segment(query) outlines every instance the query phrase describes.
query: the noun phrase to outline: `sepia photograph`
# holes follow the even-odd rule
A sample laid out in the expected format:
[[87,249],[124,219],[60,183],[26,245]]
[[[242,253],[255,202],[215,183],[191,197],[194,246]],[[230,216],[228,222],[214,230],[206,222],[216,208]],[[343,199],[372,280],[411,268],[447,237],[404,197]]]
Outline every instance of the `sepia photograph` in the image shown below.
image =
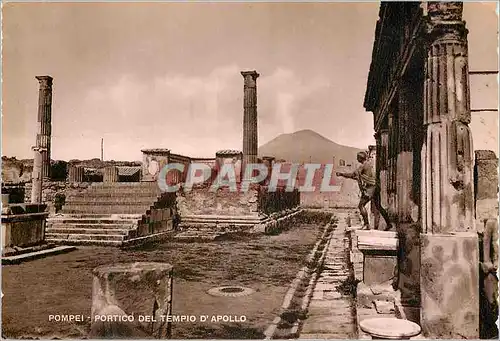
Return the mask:
[[240,339],[356,340],[361,339],[498,339],[499,77],[499,5],[492,1],[369,1],[365,2],[331,1],[167,1],[97,2],[7,1],[2,3],[1,236],[1,339],[73,340],[86,339]]

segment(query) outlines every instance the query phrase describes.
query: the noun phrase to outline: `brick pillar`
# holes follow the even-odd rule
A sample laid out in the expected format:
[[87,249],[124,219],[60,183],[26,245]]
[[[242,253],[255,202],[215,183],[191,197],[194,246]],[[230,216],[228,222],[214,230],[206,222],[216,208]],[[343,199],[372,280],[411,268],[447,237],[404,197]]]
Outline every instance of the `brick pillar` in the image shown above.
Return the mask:
[[84,167],[80,166],[70,166],[68,174],[68,178],[69,182],[83,182],[84,178]]
[[104,170],[103,182],[118,182],[118,168],[115,166],[108,166],[110,167],[106,167]]
[[37,76],[36,78],[39,82],[39,92],[38,115],[38,130],[36,142],[36,146],[41,154],[42,159],[41,172],[42,178],[50,178],[51,144],[51,118],[52,96],[52,84],[53,78],[49,76]]
[[473,220],[474,199],[473,194],[472,136],[468,125],[470,121],[470,98],[468,68],[467,30],[462,20],[463,2],[427,2],[428,22],[426,36],[428,42],[424,89],[424,114],[423,123],[427,130],[422,149],[421,192],[422,217],[420,285],[421,293],[421,324],[424,337],[431,338],[468,338],[477,339],[479,335],[479,318],[478,239]]
[[256,81],[259,75],[256,71],[243,71],[241,73],[244,78],[244,109],[243,132],[243,165],[250,163],[257,163],[258,145],[257,113],[257,92]]

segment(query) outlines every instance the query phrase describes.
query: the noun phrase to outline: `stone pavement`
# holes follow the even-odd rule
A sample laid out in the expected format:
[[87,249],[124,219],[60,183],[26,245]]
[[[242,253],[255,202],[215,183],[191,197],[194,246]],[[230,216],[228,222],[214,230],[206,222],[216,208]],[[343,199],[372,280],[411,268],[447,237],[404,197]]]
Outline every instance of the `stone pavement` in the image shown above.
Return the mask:
[[346,222],[347,213],[341,212],[334,214],[338,219],[338,223],[331,236],[322,270],[317,281],[308,310],[307,320],[305,320],[300,333],[300,339],[351,339],[356,338],[356,327],[354,304],[351,292],[343,292],[342,288],[349,279],[349,244],[345,232],[347,227]]

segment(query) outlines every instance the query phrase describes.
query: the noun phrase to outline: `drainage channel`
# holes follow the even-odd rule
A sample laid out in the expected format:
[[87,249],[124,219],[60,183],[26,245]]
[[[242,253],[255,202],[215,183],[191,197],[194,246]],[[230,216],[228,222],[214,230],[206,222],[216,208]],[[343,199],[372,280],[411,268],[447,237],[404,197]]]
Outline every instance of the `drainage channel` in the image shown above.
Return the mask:
[[264,332],[265,339],[287,339],[297,337],[301,322],[305,318],[307,306],[312,295],[312,289],[318,277],[328,249],[328,245],[336,225],[336,221],[333,215],[331,221],[323,227],[322,233],[306,260],[307,265],[301,269],[287,291],[279,314]]
[[355,307],[353,294],[354,280],[349,257],[349,243],[346,234],[346,225],[347,212],[335,212],[336,225],[330,237],[318,277],[312,289],[312,296],[307,308],[307,313],[304,320],[299,325],[298,333],[291,336],[303,339],[354,339],[357,335]]

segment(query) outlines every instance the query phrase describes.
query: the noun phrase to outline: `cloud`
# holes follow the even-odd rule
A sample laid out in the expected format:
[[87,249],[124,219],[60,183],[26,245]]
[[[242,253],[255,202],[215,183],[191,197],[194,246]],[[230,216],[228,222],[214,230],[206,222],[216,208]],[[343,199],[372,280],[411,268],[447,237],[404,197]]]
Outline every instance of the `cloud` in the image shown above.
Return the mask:
[[[243,81],[238,64],[216,68],[202,77],[191,77],[172,73],[149,79],[141,79],[131,74],[122,75],[111,81],[93,88],[84,94],[81,104],[67,103],[61,105],[72,105],[74,123],[80,133],[69,136],[59,136],[59,142],[66,139],[69,144],[76,143],[87,148],[61,149],[62,158],[74,158],[77,150],[81,157],[96,157],[101,137],[105,138],[105,157],[116,159],[140,159],[140,148],[169,148],[174,152],[188,155],[210,157],[219,149],[241,149],[243,113]],[[258,105],[259,139],[261,144],[281,133],[289,133],[302,128],[299,123],[304,103],[323,101],[322,97],[314,98],[330,86],[328,80],[317,78],[302,80],[289,69],[278,68],[258,79]],[[318,107],[323,107],[323,103],[317,103]]]

